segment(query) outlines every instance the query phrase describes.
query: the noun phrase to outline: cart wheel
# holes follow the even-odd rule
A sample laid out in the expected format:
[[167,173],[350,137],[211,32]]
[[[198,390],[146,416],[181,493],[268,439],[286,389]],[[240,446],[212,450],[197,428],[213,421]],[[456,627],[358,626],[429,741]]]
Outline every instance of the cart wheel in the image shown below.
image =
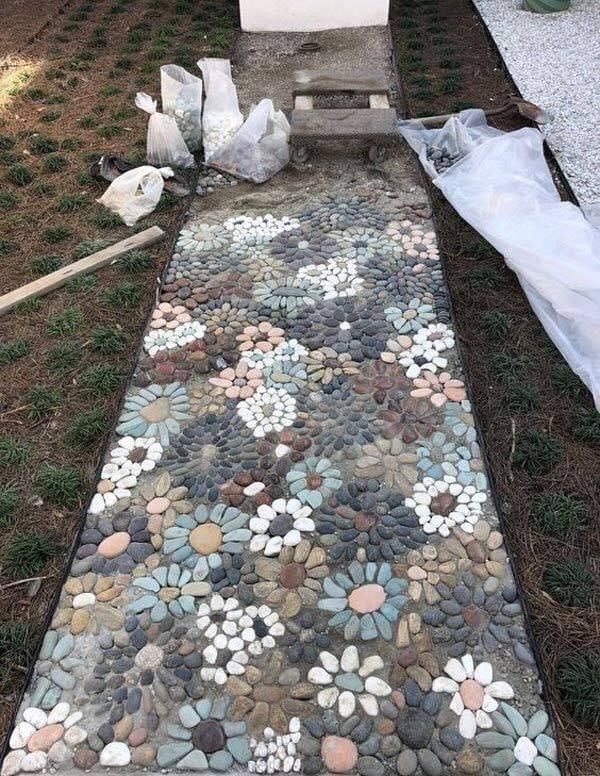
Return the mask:
[[374,164],[378,164],[384,162],[388,155],[388,147],[383,145],[372,145],[369,149],[368,156],[369,160]]
[[292,146],[291,154],[291,158],[294,163],[299,164],[303,164],[307,163],[311,155],[311,151],[309,147],[302,145]]

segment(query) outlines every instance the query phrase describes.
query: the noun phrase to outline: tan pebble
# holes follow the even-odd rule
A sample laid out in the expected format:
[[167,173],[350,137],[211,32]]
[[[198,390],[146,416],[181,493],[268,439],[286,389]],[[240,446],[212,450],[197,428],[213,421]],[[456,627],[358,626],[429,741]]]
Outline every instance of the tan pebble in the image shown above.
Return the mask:
[[64,587],[64,591],[73,596],[77,595],[83,592],[83,586],[81,581],[79,578],[69,577],[65,583]]
[[95,573],[89,572],[82,577],[82,583],[84,592],[91,592],[95,585],[98,577]]
[[407,619],[403,618],[399,621],[396,639],[396,645],[399,647],[405,647],[409,645],[410,641],[408,624]]
[[113,725],[114,738],[118,741],[125,741],[131,733],[133,729],[134,722],[132,716],[126,715],[119,721]]
[[160,534],[155,534],[151,536],[151,543],[154,549],[158,551],[162,547],[163,543],[163,538]]
[[379,734],[385,736],[392,735],[395,731],[395,726],[394,721],[386,718],[381,718],[377,723],[376,727]]
[[140,766],[149,766],[153,764],[156,754],[156,748],[152,745],[148,743],[145,743],[133,749],[131,753],[131,760],[132,764]]
[[420,632],[422,624],[421,617],[416,613],[410,613],[408,616],[408,624],[411,634],[415,634]]
[[70,627],[71,633],[74,635],[81,633],[87,628],[90,617],[89,610],[84,609],[80,609],[73,612]]
[[412,581],[414,582],[409,583],[408,590],[409,597],[414,601],[417,602],[419,601],[422,595],[422,587],[420,583]]
[[120,573],[122,574],[117,574],[114,579],[114,583],[117,585],[122,586],[126,586],[130,583],[130,578],[128,574],[124,574]]
[[487,539],[491,531],[489,524],[482,519],[475,524],[473,533],[473,537],[478,540],[483,542],[487,541]]
[[234,701],[231,708],[233,721],[244,719],[249,712],[254,708],[254,701],[250,698],[243,696],[237,696]]
[[454,535],[460,542],[464,546],[468,545],[473,539],[473,535],[466,533],[456,526],[453,530]]
[[157,568],[161,563],[161,556],[156,553],[146,558],[145,563],[146,567],[151,571]]
[[187,496],[188,490],[185,486],[179,486],[170,490],[166,495],[172,503],[182,501]]
[[148,522],[147,526],[148,530],[151,534],[156,534],[161,532],[163,522],[161,515],[149,515]]
[[97,581],[94,587],[94,593],[99,594],[110,589],[113,585],[113,577],[100,577]]
[[503,537],[501,533],[497,531],[492,531],[489,536],[487,541],[487,545],[489,549],[494,550],[499,549],[503,544]]
[[401,710],[405,707],[406,701],[405,703],[405,698],[403,694],[400,690],[396,690],[392,692],[392,699],[397,708]]
[[102,541],[98,547],[98,554],[106,558],[116,558],[125,551],[131,540],[130,534],[125,531],[121,531],[113,534]]
[[155,484],[155,492],[157,497],[164,497],[168,492],[170,488],[171,484],[171,479],[169,473],[164,470],[159,477]]
[[500,578],[505,576],[507,565],[494,561],[486,561],[486,567],[489,573],[493,576]]
[[384,351],[380,353],[381,360],[385,363],[393,363],[396,361],[396,357],[394,353],[388,351]]
[[432,560],[436,559],[438,555],[438,551],[436,547],[432,545],[426,545],[422,550],[423,559],[424,558],[427,560]]
[[432,684],[432,679],[426,670],[419,666],[412,665],[412,666],[407,667],[406,671],[409,677],[415,681],[423,692],[429,692]]
[[173,503],[172,506],[174,510],[177,514],[188,514],[192,512],[194,508],[193,504],[189,501],[185,500],[180,500]]
[[103,494],[111,491],[115,489],[115,483],[109,480],[101,480],[97,486],[97,493]]
[[407,572],[407,576],[412,580],[424,580],[427,576],[427,572],[419,566],[411,566]]
[[249,665],[246,670],[245,679],[253,686],[261,680],[262,674],[260,670],[254,666]]
[[119,596],[122,591],[122,588],[114,588],[102,592],[97,595],[97,600],[101,602],[108,602],[113,600]]
[[429,605],[432,605],[438,602],[441,598],[441,597],[435,588],[430,584],[426,580],[421,584],[423,584],[423,589],[426,600]]
[[423,652],[419,654],[419,664],[428,672],[430,676],[435,677],[439,676],[440,672],[439,668],[439,664],[437,660],[434,655],[430,652]]

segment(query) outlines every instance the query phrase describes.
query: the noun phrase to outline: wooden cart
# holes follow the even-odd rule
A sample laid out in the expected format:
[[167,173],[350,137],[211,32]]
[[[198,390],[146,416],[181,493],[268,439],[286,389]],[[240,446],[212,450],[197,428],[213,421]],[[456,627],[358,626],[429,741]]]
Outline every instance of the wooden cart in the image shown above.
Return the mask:
[[[292,160],[298,163],[305,163],[316,146],[329,142],[350,141],[367,147],[369,159],[375,164],[386,159],[389,148],[398,139],[396,111],[389,105],[389,88],[385,74],[376,72],[365,74],[339,74],[304,70],[294,73],[294,108],[291,121],[291,150]],[[368,98],[368,107],[341,108],[337,107],[314,108],[315,97],[326,96],[331,103],[342,96],[363,97]]]

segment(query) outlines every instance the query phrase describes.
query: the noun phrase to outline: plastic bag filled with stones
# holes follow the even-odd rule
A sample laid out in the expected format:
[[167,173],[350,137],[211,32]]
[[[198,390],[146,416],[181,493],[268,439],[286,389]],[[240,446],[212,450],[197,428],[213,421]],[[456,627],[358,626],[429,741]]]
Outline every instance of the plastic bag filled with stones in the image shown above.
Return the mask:
[[271,99],[265,99],[251,109],[247,120],[228,144],[223,146],[214,153],[210,161],[211,166],[237,177],[257,183],[262,183],[270,179],[289,162],[289,144],[290,126],[284,113],[275,109]]
[[202,79],[188,72],[182,67],[172,64],[168,64],[160,67],[162,108],[165,113],[174,117],[189,150],[194,153],[200,150],[202,138],[202,106],[203,86]]
[[203,75],[205,94],[203,117],[203,143],[205,160],[210,163],[214,155],[219,149],[229,143],[243,124],[243,116],[239,109],[237,91],[231,75],[231,66],[229,60],[210,58],[198,60],[198,66],[201,70]]
[[189,150],[174,117],[157,111],[157,102],[148,94],[141,92],[136,94],[135,102],[136,106],[150,114],[147,131],[147,160],[150,164],[158,166],[170,166],[186,168],[193,167],[195,163],[194,157]]

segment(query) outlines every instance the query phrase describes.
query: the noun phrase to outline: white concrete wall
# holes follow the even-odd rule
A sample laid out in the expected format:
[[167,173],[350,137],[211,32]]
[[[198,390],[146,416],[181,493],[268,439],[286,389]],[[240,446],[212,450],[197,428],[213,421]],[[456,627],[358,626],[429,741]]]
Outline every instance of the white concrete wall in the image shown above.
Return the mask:
[[389,15],[389,0],[240,0],[241,22],[243,30],[255,32],[295,31],[299,32],[351,27],[387,25]]

